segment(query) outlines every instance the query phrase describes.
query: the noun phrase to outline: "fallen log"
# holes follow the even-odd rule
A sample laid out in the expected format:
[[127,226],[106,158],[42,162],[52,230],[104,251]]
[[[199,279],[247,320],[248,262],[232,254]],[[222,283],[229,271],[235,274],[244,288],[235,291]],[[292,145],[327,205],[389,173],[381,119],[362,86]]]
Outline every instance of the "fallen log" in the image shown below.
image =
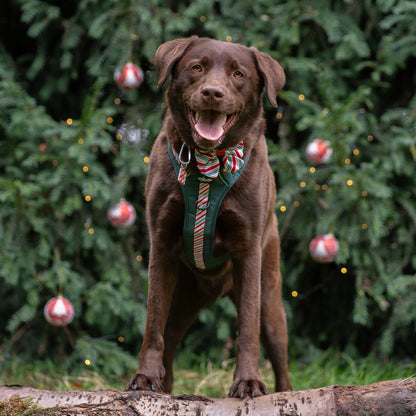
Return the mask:
[[374,416],[378,415],[389,416],[416,416],[416,378],[401,380],[387,381],[365,386],[330,386],[317,389],[277,393],[252,399],[211,398],[192,395],[178,396],[148,392],[114,391],[48,391],[25,387],[0,387],[0,413],[8,416],[14,414],[1,411],[7,404],[9,410],[13,405],[13,401],[30,399],[31,406],[35,406],[32,413],[54,416],[88,416],[95,415],[142,416],[206,416],[210,415],[261,416]]

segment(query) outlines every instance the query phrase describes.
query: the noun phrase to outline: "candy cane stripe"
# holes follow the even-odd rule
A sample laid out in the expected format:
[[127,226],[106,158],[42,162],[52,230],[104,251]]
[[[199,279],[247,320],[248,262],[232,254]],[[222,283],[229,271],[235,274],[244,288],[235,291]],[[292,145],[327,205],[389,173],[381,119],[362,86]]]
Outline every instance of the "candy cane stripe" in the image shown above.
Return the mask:
[[206,221],[207,210],[205,209],[208,202],[209,189],[210,185],[209,182],[200,182],[199,185],[196,217],[195,215],[194,233],[193,250],[195,265],[200,269],[204,270],[206,268],[203,257],[204,238],[204,234]]

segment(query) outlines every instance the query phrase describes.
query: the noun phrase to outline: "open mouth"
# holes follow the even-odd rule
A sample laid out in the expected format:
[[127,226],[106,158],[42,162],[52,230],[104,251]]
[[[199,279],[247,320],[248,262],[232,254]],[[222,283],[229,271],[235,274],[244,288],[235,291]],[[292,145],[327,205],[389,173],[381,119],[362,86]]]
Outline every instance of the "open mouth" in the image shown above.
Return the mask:
[[193,111],[189,109],[189,118],[192,126],[196,134],[202,139],[210,141],[221,141],[226,132],[235,122],[237,117],[236,113],[232,114],[228,114],[213,110]]

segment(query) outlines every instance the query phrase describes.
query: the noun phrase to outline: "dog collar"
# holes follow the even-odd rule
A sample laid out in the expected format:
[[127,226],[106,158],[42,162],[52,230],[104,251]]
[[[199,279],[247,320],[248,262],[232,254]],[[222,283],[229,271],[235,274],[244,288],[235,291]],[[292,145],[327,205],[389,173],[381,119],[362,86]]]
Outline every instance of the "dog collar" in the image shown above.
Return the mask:
[[185,212],[183,232],[183,249],[186,260],[199,270],[212,270],[218,268],[229,259],[228,253],[220,257],[214,256],[213,249],[216,221],[221,204],[225,196],[242,173],[248,161],[250,154],[243,161],[243,142],[235,148],[220,152],[195,149],[194,155],[197,162],[199,173],[193,173],[186,171],[192,155],[188,147],[187,160],[183,154],[185,150],[185,144],[183,144],[178,155],[170,145],[168,145],[169,155],[182,190],[185,207]]

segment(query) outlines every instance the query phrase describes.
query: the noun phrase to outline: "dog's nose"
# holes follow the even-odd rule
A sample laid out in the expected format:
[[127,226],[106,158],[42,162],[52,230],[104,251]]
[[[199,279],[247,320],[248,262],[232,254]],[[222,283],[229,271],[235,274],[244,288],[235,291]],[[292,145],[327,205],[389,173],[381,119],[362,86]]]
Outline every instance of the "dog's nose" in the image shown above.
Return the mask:
[[209,85],[205,85],[201,90],[201,94],[206,98],[217,100],[221,100],[224,96],[224,92],[222,88],[218,86]]

